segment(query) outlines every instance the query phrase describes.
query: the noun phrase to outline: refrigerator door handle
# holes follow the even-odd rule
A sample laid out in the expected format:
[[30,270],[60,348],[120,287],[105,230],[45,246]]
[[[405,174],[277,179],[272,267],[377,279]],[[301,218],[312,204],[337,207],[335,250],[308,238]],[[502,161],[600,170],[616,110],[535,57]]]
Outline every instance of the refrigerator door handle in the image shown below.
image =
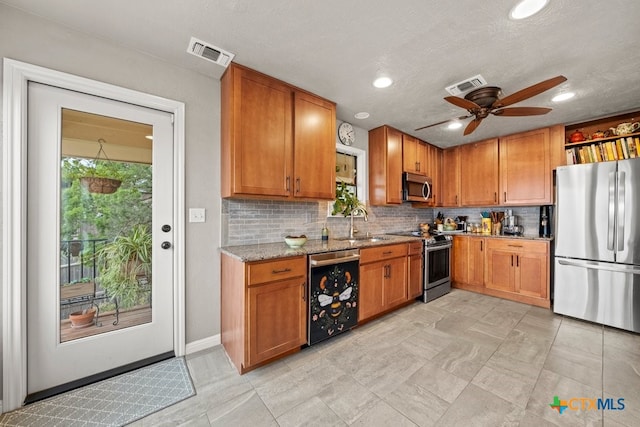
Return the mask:
[[619,264],[612,264],[588,261],[559,259],[557,258],[559,265],[571,266],[590,269],[600,270],[624,273],[629,274],[640,275],[640,268],[635,266],[627,266]]
[[608,215],[607,242],[607,249],[611,251],[615,250],[614,246],[615,226],[615,215],[616,207],[615,203],[616,189],[616,172],[609,172],[609,192]]
[[617,240],[616,251],[620,252],[624,250],[624,241],[625,233],[624,235],[625,213],[625,180],[626,176],[624,171],[618,171],[617,174],[617,201],[616,240]]

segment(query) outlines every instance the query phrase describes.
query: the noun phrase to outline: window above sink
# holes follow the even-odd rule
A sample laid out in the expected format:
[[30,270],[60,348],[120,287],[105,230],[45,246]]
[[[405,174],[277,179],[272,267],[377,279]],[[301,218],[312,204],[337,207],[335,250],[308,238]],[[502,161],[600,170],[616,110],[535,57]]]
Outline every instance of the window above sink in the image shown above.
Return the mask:
[[[367,204],[367,154],[365,150],[341,144],[336,144],[336,185],[341,182],[345,182],[348,186],[354,189],[359,200],[365,205]],[[327,216],[330,217],[341,216],[339,215],[331,215],[333,207],[333,202],[328,202],[327,211]]]

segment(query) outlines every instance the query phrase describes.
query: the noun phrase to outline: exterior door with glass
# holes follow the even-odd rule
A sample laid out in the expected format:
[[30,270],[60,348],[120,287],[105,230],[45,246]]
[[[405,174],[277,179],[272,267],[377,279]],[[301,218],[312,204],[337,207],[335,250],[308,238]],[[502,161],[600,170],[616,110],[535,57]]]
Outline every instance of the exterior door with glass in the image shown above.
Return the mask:
[[53,389],[59,391],[141,361],[172,356],[174,351],[173,214],[173,125],[170,113],[36,83],[28,83],[27,210],[27,390],[29,395]]

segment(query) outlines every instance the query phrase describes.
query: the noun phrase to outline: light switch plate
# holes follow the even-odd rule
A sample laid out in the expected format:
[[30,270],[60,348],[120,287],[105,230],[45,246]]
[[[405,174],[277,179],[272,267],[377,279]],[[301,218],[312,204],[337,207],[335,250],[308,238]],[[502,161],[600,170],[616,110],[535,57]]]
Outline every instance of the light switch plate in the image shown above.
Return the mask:
[[205,208],[190,208],[189,211],[189,223],[205,222],[206,218]]

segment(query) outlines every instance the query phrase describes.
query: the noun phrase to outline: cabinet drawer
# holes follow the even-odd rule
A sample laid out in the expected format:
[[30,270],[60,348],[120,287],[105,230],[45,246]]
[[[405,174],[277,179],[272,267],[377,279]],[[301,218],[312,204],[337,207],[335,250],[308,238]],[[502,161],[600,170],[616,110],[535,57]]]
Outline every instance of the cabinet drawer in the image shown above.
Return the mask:
[[488,249],[502,250],[511,252],[546,253],[548,252],[549,243],[545,241],[536,241],[517,239],[495,239],[489,238],[485,240]]
[[401,244],[388,245],[370,248],[365,248],[360,250],[360,263],[365,264],[369,262],[373,262],[398,257],[407,257],[407,244],[403,243]]
[[302,256],[300,257],[279,259],[250,263],[247,267],[247,282],[249,286],[292,278],[295,277],[306,276],[307,270],[306,257]]
[[414,242],[408,243],[408,253],[409,255],[422,254],[423,250],[423,242],[421,241],[418,241]]

